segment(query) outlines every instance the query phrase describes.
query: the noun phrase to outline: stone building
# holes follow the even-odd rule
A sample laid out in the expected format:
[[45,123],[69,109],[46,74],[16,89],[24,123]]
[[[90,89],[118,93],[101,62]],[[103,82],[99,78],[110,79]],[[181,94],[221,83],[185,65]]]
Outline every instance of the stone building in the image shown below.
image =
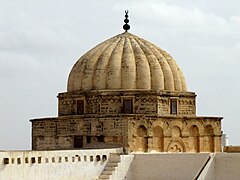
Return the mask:
[[221,117],[200,117],[196,116],[196,93],[188,91],[184,76],[181,70],[173,58],[165,51],[150,42],[128,32],[123,33],[115,36],[101,43],[82,56],[74,65],[68,77],[67,92],[58,93],[58,117],[50,118],[35,119],[31,120],[32,124],[32,150],[80,149],[93,148],[116,148],[123,147],[126,153],[141,151],[146,152],[154,151],[161,152],[221,152]]
[[[107,40],[95,47],[80,58],[73,67],[68,78],[67,92],[58,94],[58,117],[37,119],[32,120],[32,150],[14,151],[0,151],[0,179],[27,180],[47,180],[51,179],[74,180],[78,179],[93,180],[144,180],[173,179],[187,180],[197,179],[212,180],[239,179],[240,175],[240,146],[228,146],[223,148],[224,152],[221,152],[221,117],[196,117],[196,93],[188,91],[184,76],[174,59],[166,52],[155,45],[141,38],[127,32],[129,25],[124,25],[125,32]],[[161,153],[163,152],[195,152],[193,153]]]

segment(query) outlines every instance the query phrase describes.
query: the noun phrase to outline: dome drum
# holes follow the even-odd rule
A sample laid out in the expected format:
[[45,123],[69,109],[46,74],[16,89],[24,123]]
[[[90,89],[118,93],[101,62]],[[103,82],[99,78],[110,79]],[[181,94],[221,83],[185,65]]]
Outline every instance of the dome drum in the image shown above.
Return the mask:
[[[152,116],[160,116],[171,115],[171,106],[171,100],[176,100],[178,108],[177,112],[172,115],[176,116],[180,115],[189,116],[195,116],[195,99],[196,95],[192,92],[170,92],[166,91],[146,90],[115,90],[93,90],[91,91],[84,91],[61,93],[58,95],[59,103],[59,116],[76,115],[99,114],[97,115],[116,114],[127,114],[124,111],[124,106],[125,100],[130,101],[130,105],[132,109],[130,114],[144,114]],[[80,114],[78,111],[79,108],[83,110]],[[80,102],[82,107],[78,107]]]

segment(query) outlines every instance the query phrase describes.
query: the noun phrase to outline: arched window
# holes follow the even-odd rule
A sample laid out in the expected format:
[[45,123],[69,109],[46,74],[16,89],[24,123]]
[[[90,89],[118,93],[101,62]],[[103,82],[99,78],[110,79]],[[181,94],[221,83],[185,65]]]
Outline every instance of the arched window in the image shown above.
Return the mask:
[[207,144],[206,150],[209,152],[214,152],[214,131],[212,126],[211,125],[207,125],[205,128],[205,136]]
[[154,126],[153,133],[153,149],[157,151],[162,152],[164,151],[164,139],[163,130],[160,126],[156,126],[155,128]]
[[192,151],[195,152],[199,152],[200,150],[199,134],[199,130],[197,126],[196,125],[192,125],[190,128],[190,132],[188,133],[190,133],[190,137],[192,140]]
[[145,126],[141,125],[137,128],[137,136],[136,147],[137,151],[146,152],[148,148],[148,143],[147,134],[147,130]]
[[178,126],[174,126],[172,129],[172,137],[175,138],[181,137],[181,131],[179,127]]

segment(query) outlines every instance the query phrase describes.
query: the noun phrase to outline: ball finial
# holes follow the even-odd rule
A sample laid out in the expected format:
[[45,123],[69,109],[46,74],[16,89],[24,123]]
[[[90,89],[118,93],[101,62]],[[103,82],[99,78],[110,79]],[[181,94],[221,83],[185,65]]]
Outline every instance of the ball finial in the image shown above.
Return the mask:
[[124,18],[125,25],[124,23],[123,28],[126,32],[130,29],[130,25],[128,24],[129,22],[128,16],[129,18],[128,13],[130,11],[126,10],[125,11],[125,20]]

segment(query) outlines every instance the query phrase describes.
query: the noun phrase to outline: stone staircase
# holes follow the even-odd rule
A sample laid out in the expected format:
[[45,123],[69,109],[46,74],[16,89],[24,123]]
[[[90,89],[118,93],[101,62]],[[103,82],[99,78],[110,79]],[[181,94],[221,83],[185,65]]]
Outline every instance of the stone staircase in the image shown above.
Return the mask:
[[98,178],[97,180],[110,180],[111,176],[115,170],[116,167],[118,167],[118,163],[120,162],[120,155],[122,154],[118,153],[112,153],[114,154],[110,154],[110,157],[104,169],[101,174]]

